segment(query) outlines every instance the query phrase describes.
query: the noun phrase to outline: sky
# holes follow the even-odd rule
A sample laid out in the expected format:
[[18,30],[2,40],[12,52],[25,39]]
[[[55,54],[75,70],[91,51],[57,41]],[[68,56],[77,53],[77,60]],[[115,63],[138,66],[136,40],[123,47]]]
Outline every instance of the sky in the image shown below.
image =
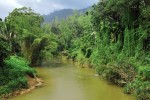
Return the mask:
[[88,7],[98,2],[100,0],[0,0],[0,18],[4,18],[3,19],[7,16],[8,16],[9,12],[13,11],[14,8],[19,8],[24,6],[29,7],[30,7],[36,12],[42,14],[40,15],[47,14],[48,14],[56,10],[64,9],[65,8],[80,9]]

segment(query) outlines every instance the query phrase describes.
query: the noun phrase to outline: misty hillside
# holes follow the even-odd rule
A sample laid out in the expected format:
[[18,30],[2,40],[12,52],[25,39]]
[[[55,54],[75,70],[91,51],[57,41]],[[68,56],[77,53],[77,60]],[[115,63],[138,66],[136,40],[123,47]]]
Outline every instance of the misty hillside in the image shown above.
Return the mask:
[[[64,9],[56,11],[55,11],[47,15],[43,15],[44,19],[44,22],[52,22],[52,20],[54,20],[57,16],[58,20],[65,18],[64,19],[68,16],[73,15],[74,11],[73,9]],[[85,9],[76,10],[79,12],[84,13],[89,9],[91,8],[89,7],[87,8],[83,8]]]

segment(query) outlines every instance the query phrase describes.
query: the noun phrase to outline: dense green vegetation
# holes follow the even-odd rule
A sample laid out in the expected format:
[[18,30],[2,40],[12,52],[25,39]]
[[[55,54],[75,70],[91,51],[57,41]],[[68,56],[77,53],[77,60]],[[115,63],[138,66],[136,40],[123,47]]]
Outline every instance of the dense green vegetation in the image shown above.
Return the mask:
[[[13,53],[21,55],[27,59],[31,65],[38,65],[40,64],[42,59],[46,56],[43,56],[46,54],[46,50],[48,50],[50,46],[53,46],[50,43],[52,39],[50,34],[44,33],[44,31],[41,27],[41,22],[42,24],[43,20],[42,16],[41,16],[33,11],[29,8],[23,7],[24,8],[15,9],[5,20],[6,25],[7,23],[7,27],[11,30],[9,30],[12,34],[16,36],[15,40],[13,42],[12,40]],[[55,41],[56,40],[52,41],[55,42]],[[56,45],[55,47],[57,47]],[[50,51],[49,53],[51,53]]]
[[150,4],[145,0],[104,0],[93,6],[93,8],[85,14],[79,14],[75,11],[74,15],[69,17],[65,20],[58,21],[56,18],[49,26],[51,28],[51,32],[57,35],[58,39],[59,39],[58,44],[58,51],[62,51],[62,53],[73,59],[75,61],[77,61],[84,65],[85,64],[96,69],[97,73],[101,75],[102,77],[115,84],[125,87],[124,91],[129,94],[133,94],[137,96],[137,98],[142,100],[146,100],[150,99],[150,92],[149,94],[150,88],[149,84],[150,82],[149,78],[150,70],[150,14]]
[[36,71],[30,67],[29,68],[28,64],[23,58],[15,56],[11,56],[10,58],[5,60],[4,62],[5,66],[5,68],[0,70],[0,76],[1,74],[0,78],[1,82],[0,81],[0,86],[3,86],[1,87],[0,88],[0,93],[1,95],[5,95],[5,94],[7,95],[9,93],[22,88],[27,88],[28,86],[26,75],[30,75],[31,77],[35,77],[36,75]]
[[138,99],[143,100],[150,100],[150,4],[145,0],[104,0],[101,1],[84,14],[80,14],[76,11],[73,16],[70,16],[60,21],[56,19],[51,23],[47,24],[43,23],[43,19],[41,16],[30,9],[25,7],[17,9],[10,13],[8,17],[4,21],[0,21],[0,76],[1,74],[0,81],[0,93],[3,94],[13,91],[19,88],[27,88],[27,81],[25,75],[28,75],[35,78],[36,73],[33,69],[28,66],[29,65],[35,66],[40,65],[42,61],[50,58],[60,52],[65,55],[74,60],[79,62],[83,65],[87,65],[95,69],[97,73],[107,80],[115,84],[125,87],[124,89],[125,93],[134,94]]
[[43,17],[36,13],[30,8],[23,7],[23,8],[14,9],[5,20],[5,21],[0,20],[0,96],[4,97],[5,96],[11,92],[24,88],[28,88],[28,83],[27,76],[34,78],[36,77],[36,71],[32,68],[28,66],[36,66],[41,64],[42,60],[51,58],[52,57],[52,53],[54,54],[56,50],[57,46],[56,39],[54,35],[53,34],[45,33],[46,32],[44,28],[45,27],[44,25],[42,29],[41,27],[41,23],[43,22]]

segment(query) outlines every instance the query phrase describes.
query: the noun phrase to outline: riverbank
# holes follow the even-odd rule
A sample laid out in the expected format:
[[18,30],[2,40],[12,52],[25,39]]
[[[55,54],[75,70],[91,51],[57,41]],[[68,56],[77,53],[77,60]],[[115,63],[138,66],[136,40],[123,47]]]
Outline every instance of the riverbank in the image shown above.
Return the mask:
[[36,89],[33,91],[29,93],[15,97],[9,100],[135,100],[134,97],[129,95],[123,94],[123,90],[122,88],[115,85],[113,85],[106,81],[100,78],[95,74],[95,70],[94,70],[90,68],[85,68],[87,67],[82,68],[81,66],[70,61],[69,60],[61,61],[56,58],[53,60],[51,60],[47,63],[43,63],[45,64],[41,66],[43,67],[37,67],[36,70],[38,72],[39,76],[41,76],[44,81],[44,83],[41,88]]
[[[65,57],[69,59],[72,59],[72,61],[80,63],[79,65],[83,68],[88,67],[95,69],[98,75],[104,79],[115,85],[123,87],[124,93],[127,94],[134,95],[137,99],[142,100],[148,100],[150,99],[150,95],[149,90],[150,90],[149,71],[150,69],[148,64],[142,65],[139,60],[138,64],[137,61],[132,59],[122,61],[122,62],[117,61],[106,63],[108,64],[95,64],[91,63],[91,59],[86,58],[81,60],[78,60],[78,58],[72,58],[68,56]],[[98,59],[97,60],[98,62]]]
[[8,100],[6,99],[10,98],[20,95],[30,92],[35,89],[39,87],[41,87],[44,82],[42,79],[43,78],[35,77],[37,78],[32,78],[28,76],[27,75],[28,84],[28,88],[26,89],[22,89],[14,91],[8,94],[6,94],[2,96],[2,100]]
[[22,94],[26,93],[32,90],[37,87],[41,86],[43,82],[43,80],[42,79],[37,77],[38,75],[35,69],[29,66],[29,63],[23,58],[16,56],[11,56],[11,57],[5,60],[4,63],[5,67],[1,68],[0,69],[0,100],[1,98],[3,99],[7,99],[7,98]]

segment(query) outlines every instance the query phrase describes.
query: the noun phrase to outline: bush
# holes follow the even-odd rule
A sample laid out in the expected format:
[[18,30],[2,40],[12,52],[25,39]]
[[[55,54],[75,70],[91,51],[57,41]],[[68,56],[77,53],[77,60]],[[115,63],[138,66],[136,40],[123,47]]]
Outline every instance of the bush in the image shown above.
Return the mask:
[[132,81],[132,79],[133,81],[136,75],[136,68],[132,65],[128,63],[124,62],[120,62],[118,63],[110,63],[106,65],[104,65],[96,66],[96,70],[98,73],[99,74],[103,76],[103,77],[109,81],[118,85],[123,86],[127,83]]
[[150,80],[150,67],[146,66],[144,67],[140,67],[139,69],[139,73],[138,71],[140,78],[141,76],[141,79],[146,81],[149,80]]
[[137,76],[135,80],[134,81],[127,84],[124,89],[124,92],[128,94],[132,94],[136,95],[137,98],[141,100],[150,100],[150,67],[145,66],[145,67],[143,66],[139,68],[139,71]]
[[127,94],[133,94],[138,98],[136,99],[145,100],[150,100],[150,82],[148,81],[144,81],[146,82],[137,79],[136,80],[132,82],[127,84],[124,89],[124,92]]
[[6,94],[22,88],[27,88],[28,86],[28,85],[26,77],[28,75],[32,77],[35,77],[36,73],[36,71],[32,68],[28,66],[28,62],[24,59],[20,57],[15,56],[11,56],[11,57],[4,61],[5,67],[2,69],[0,69],[0,84],[1,88],[0,89],[0,96],[4,94]]
[[23,58],[16,56],[11,56],[10,58],[4,61],[6,65],[8,68],[18,72],[19,76],[21,73],[22,75],[26,74],[34,77],[36,72],[33,68],[29,67],[29,63]]
[[10,58],[4,61],[5,65],[5,68],[2,70],[1,68],[0,72],[0,76],[1,74],[0,79],[0,86],[4,85],[8,83],[10,82],[8,81],[14,80],[20,77],[24,77],[24,76],[28,75],[32,77],[35,77],[36,73],[36,71],[30,67],[29,67],[27,62],[23,58],[15,56],[11,56]]
[[27,88],[28,87],[27,80],[25,77],[20,77],[20,78],[10,81],[8,84],[0,88],[0,95],[8,94],[9,93],[22,88]]

